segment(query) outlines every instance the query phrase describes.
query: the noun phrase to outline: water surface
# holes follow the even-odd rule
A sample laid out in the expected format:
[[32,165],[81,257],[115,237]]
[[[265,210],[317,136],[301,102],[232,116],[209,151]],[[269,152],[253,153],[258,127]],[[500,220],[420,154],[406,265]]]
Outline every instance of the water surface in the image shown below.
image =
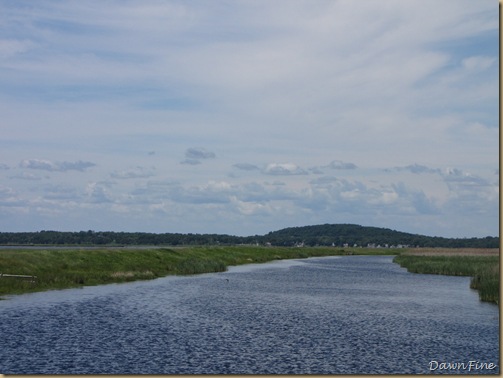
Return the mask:
[[0,372],[4,374],[197,374],[320,374],[499,373],[499,368],[490,370],[429,370],[433,363],[480,361],[499,364],[499,311],[497,306],[479,301],[477,292],[468,288],[470,278],[412,274],[392,262],[391,256],[344,256],[280,261],[264,264],[231,267],[228,272],[185,277],[167,277],[155,280],[21,295],[0,302],[0,333],[2,340],[0,351]]

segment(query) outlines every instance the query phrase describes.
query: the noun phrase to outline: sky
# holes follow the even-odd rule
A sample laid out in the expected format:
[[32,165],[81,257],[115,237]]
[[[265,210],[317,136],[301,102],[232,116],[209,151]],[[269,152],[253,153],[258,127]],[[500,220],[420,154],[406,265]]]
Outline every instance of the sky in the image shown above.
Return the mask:
[[499,235],[499,153],[498,0],[164,0],[50,1],[0,0],[0,232],[38,231],[42,230],[209,233],[249,236],[290,227],[331,223],[352,223],[426,235],[449,237],[482,237]]

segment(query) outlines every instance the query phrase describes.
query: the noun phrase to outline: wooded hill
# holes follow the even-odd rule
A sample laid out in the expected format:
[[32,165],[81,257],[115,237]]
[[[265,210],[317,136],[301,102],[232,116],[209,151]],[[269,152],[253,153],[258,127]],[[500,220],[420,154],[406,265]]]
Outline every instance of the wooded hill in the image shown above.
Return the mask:
[[417,247],[470,248],[499,248],[499,237],[493,237],[489,236],[482,238],[454,238],[434,237],[402,232],[384,228],[362,226],[353,224],[325,224],[321,225],[287,228],[277,231],[268,233],[264,238],[273,245],[299,245],[300,242],[310,246],[317,245],[353,246],[370,247]]
[[266,234],[243,237],[221,234],[196,234],[164,233],[160,234],[135,232],[105,232],[91,231],[70,232],[50,231],[28,232],[0,232],[0,245],[157,245],[169,245],[173,246],[188,245],[222,245],[253,244],[283,246],[335,246],[342,247],[346,246],[377,247],[417,247],[470,248],[499,248],[499,237],[469,238],[451,238],[435,237],[406,233],[384,228],[362,226],[353,224],[325,224],[319,225],[287,228]]

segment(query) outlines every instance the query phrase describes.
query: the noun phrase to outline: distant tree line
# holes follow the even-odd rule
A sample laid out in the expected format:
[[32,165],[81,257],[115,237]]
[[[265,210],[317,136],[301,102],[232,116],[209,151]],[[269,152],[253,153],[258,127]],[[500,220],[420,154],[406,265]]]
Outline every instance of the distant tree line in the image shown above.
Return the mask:
[[471,248],[499,248],[499,237],[493,237],[489,236],[482,238],[450,238],[426,236],[422,235],[406,233],[384,228],[362,226],[351,224],[325,224],[323,225],[286,228],[281,230],[268,233],[263,238],[273,245],[277,245],[290,246],[302,244],[309,246],[313,246],[317,245],[326,246],[332,245],[339,246],[358,246],[365,247],[369,246],[393,247],[405,246],[414,247]]
[[40,244],[63,245],[170,245],[174,246],[183,245],[214,245],[223,244],[228,245],[254,242],[254,239],[249,237],[241,237],[218,234],[205,234],[157,233],[97,231],[64,232],[56,231],[47,231],[43,230],[38,232],[20,232],[16,233],[8,232],[0,232],[0,244],[6,245],[11,244],[36,245]]
[[460,248],[499,248],[499,237],[469,238],[451,238],[435,237],[406,233],[384,228],[362,226],[351,224],[326,224],[322,225],[286,228],[263,235],[258,235],[242,237],[223,234],[205,234],[157,233],[97,231],[64,232],[58,231],[18,232],[0,232],[0,245],[7,245],[151,245],[169,245],[173,246],[194,245],[221,245],[254,244],[280,246],[359,246],[363,247],[372,246],[390,247],[394,246]]

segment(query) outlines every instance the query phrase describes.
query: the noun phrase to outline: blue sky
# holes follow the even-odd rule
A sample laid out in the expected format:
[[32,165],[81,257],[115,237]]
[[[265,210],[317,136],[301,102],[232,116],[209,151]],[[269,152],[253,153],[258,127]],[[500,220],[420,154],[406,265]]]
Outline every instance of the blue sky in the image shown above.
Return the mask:
[[215,233],[242,235],[262,234],[285,227],[329,223],[351,223],[447,237],[478,237],[499,234],[498,2],[494,0],[429,0],[183,1],[17,1],[0,1],[0,231],[78,230]]

